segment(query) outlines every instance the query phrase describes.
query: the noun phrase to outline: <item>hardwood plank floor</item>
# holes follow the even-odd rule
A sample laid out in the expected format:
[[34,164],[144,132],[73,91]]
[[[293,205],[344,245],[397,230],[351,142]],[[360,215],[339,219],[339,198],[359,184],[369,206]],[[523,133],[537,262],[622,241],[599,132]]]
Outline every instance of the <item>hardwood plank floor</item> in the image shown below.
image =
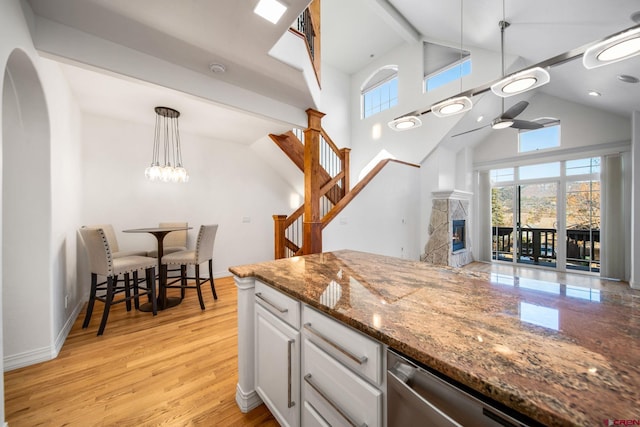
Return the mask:
[[[206,310],[200,310],[195,290],[189,290],[185,299],[179,306],[160,312],[157,316],[137,311],[126,312],[124,304],[113,305],[103,337],[96,336],[104,305],[97,301],[89,328],[81,329],[84,311],[80,314],[56,359],[5,373],[5,415],[10,427],[57,426],[232,426],[278,426],[277,422],[263,404],[246,415],[241,413],[235,402],[237,375],[237,292],[232,277],[215,280],[219,299],[214,302],[208,284],[203,287]],[[170,295],[179,294],[179,290],[171,289]]]

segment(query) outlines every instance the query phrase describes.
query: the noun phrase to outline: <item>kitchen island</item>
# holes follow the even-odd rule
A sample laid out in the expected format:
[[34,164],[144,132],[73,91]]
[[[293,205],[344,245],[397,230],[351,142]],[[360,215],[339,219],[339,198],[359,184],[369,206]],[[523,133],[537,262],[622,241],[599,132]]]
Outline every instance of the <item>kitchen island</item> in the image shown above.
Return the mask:
[[630,289],[626,282],[600,281],[597,287],[585,287],[520,278],[512,275],[473,272],[365,253],[346,250],[229,268],[238,283],[239,325],[239,378],[237,401],[243,411],[251,408],[254,356],[246,353],[253,350],[253,292],[247,292],[255,279],[357,330],[462,385],[541,424],[553,426],[575,425],[579,426],[602,425],[603,420],[640,420],[640,291]]

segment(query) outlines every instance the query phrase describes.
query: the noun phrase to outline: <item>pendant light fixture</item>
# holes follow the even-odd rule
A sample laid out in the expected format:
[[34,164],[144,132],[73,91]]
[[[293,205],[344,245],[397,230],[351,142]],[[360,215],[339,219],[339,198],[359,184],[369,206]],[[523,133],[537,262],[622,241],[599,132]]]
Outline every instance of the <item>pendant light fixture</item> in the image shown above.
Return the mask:
[[620,61],[640,54],[640,27],[637,26],[633,28],[608,38],[592,46],[586,50],[583,56],[583,64],[585,68],[590,69]]
[[[460,97],[451,98],[431,106],[431,110],[436,117],[446,117],[465,112],[471,109],[473,105],[472,100],[467,96],[458,96]],[[460,90],[462,93],[462,69],[463,47],[463,0],[460,0],[460,58],[458,66],[460,85]]]
[[549,71],[539,66],[530,68],[505,77],[504,33],[505,29],[509,27],[510,23],[505,20],[505,2],[503,1],[503,19],[498,23],[501,31],[501,50],[502,72],[503,78],[497,82],[491,85],[491,91],[495,94],[503,98],[508,97],[528,91],[548,83],[550,79]]
[[[187,183],[190,177],[182,164],[182,158],[180,140],[178,125],[178,118],[181,114],[177,110],[166,107],[155,107],[156,119],[154,142],[151,165],[145,169],[145,176],[151,181],[174,182]],[[163,150],[162,155],[162,165],[160,162],[160,151],[161,145]]]
[[388,122],[388,126],[392,129],[397,131],[401,131],[416,128],[421,126],[422,122],[420,118],[416,115],[408,115],[391,120],[393,121]]

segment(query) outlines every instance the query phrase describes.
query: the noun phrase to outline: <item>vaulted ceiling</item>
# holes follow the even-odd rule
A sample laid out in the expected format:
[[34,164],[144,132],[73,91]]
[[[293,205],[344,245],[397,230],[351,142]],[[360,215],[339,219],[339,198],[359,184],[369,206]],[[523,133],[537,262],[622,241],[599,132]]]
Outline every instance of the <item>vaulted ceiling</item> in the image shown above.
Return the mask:
[[[405,43],[414,43],[423,39],[454,46],[477,47],[498,52],[500,48],[499,21],[504,18],[512,24],[506,31],[505,53],[522,57],[525,64],[532,64],[636,25],[631,16],[640,10],[639,0],[618,0],[611,2],[596,0],[540,0],[534,1],[502,0],[322,0],[322,61],[348,74],[358,71],[372,60]],[[289,10],[276,26],[252,13],[257,0],[194,0],[177,2],[170,0],[26,0],[38,16],[193,70],[211,79],[224,81],[302,109],[309,107],[311,100],[300,72],[270,56],[269,51],[307,4],[308,0],[286,0]],[[626,74],[640,78],[640,57],[587,71],[578,60],[553,68],[551,83],[541,90],[556,96],[628,116],[632,110],[640,110],[640,85],[621,82],[616,76]],[[128,104],[122,97],[132,93],[131,88],[119,90],[103,82],[92,81],[91,73],[76,72],[70,81],[81,102],[81,107],[90,110],[112,110],[116,104],[125,110]],[[209,64],[213,62],[225,64],[226,73],[210,73]],[[597,90],[603,95],[596,99],[587,95],[587,90]],[[249,117],[262,132],[262,118]],[[206,102],[202,107],[222,108]],[[233,110],[228,114],[243,114]]]

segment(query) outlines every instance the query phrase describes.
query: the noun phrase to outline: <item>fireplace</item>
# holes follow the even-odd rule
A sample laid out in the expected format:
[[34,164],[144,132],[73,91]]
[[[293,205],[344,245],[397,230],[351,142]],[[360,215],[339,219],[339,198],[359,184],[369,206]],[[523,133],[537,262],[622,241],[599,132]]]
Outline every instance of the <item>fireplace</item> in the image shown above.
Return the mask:
[[452,249],[454,252],[465,248],[465,220],[453,220],[452,233]]
[[421,260],[432,264],[459,267],[463,266],[473,261],[471,234],[472,222],[469,215],[470,211],[472,193],[456,190],[432,192],[432,209],[428,227],[429,237],[425,247],[425,253],[421,256]]

